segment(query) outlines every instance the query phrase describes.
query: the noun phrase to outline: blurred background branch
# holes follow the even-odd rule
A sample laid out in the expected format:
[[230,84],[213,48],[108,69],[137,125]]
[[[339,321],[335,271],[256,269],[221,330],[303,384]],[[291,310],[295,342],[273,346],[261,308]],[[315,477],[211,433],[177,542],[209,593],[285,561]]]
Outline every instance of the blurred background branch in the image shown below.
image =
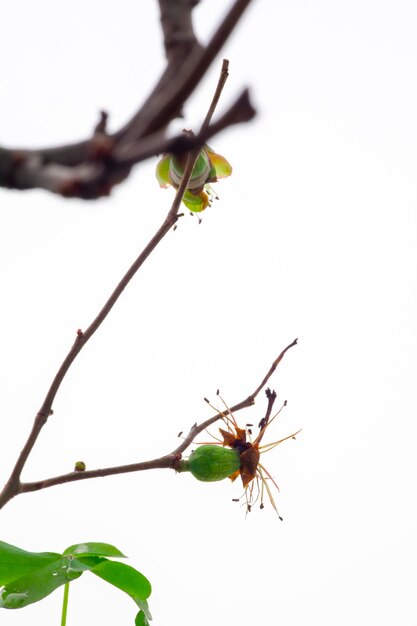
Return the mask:
[[[110,194],[112,188],[128,177],[134,165],[156,154],[168,151],[172,145],[166,137],[166,130],[169,123],[181,114],[183,104],[195,89],[216,56],[232,32],[251,0],[236,0],[213,35],[207,46],[203,47],[198,41],[193,30],[192,19],[193,8],[199,3],[195,0],[159,0],[160,12],[167,66],[150,95],[129,121],[115,133],[109,135],[106,129],[108,112],[101,112],[99,121],[90,137],[83,141],[53,148],[25,149],[10,149],[0,146],[0,187],[21,190],[39,188],[68,197],[73,197],[92,200]],[[253,110],[251,106],[244,108],[234,105],[225,115],[221,124],[208,128],[205,135],[197,138],[193,146],[199,146],[209,137],[232,124],[253,118]],[[188,150],[194,147],[177,139],[174,143],[176,149]]]

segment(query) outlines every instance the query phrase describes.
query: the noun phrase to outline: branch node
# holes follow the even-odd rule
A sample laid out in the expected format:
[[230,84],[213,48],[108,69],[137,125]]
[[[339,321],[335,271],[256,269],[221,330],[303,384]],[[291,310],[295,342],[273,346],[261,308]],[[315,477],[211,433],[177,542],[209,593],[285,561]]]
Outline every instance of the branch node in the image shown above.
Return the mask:
[[95,162],[106,162],[111,158],[114,146],[115,146],[115,140],[104,133],[96,133],[92,138],[89,143],[87,152],[87,156],[88,160]]
[[173,469],[177,472],[179,471],[182,455],[181,453],[174,453],[172,456],[172,469]]

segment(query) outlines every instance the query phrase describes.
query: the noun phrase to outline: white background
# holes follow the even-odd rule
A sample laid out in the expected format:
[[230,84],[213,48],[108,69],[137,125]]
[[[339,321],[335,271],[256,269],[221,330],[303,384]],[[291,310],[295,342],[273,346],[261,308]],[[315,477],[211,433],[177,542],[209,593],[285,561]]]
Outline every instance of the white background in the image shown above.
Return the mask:
[[[270,382],[288,406],[267,437],[268,442],[302,428],[297,440],[286,442],[263,460],[282,488],[275,498],[284,520],[281,524],[270,505],[247,516],[231,498],[241,495],[238,483],[200,484],[190,476],[162,470],[72,484],[14,498],[1,512],[0,539],[30,550],[60,551],[77,541],[105,541],[117,545],[154,584],[150,604],[156,626],[268,625],[415,626],[416,507],[415,502],[416,369],[417,51],[415,2],[409,1],[257,0],[185,109],[185,119],[175,127],[197,127],[206,113],[224,55],[230,59],[230,76],[219,112],[248,84],[259,115],[251,125],[236,127],[213,139],[212,146],[232,162],[234,175],[216,186],[221,199],[198,221],[186,215],[143,267],[108,319],[71,368],[54,403],[55,413],[42,433],[23,475],[29,481],[69,471],[76,460],[84,460],[89,469],[143,460],[169,452],[178,445],[177,433],[212,415],[202,397],[214,398],[218,387],[231,405],[253,392],[279,351],[297,336],[300,344],[289,352]],[[154,177],[156,159],[141,165],[109,198],[93,203],[62,199],[43,192],[0,191],[1,360],[0,369],[0,482],[7,478],[53,376],[72,343],[77,328],[87,327],[121,276],[163,220],[174,191],[160,190]],[[0,144],[19,147],[52,145],[84,138],[92,131],[101,108],[109,110],[111,130],[125,122],[152,87],[164,65],[156,2],[14,1],[3,14],[0,41]],[[128,598],[87,573],[71,588],[68,626],[133,624],[135,606]],[[59,624],[62,590],[26,609],[1,612],[2,625]],[[205,42],[225,11],[223,0],[205,0],[195,11],[196,31]],[[266,410],[262,395],[254,409],[237,416],[240,423],[257,420]]]

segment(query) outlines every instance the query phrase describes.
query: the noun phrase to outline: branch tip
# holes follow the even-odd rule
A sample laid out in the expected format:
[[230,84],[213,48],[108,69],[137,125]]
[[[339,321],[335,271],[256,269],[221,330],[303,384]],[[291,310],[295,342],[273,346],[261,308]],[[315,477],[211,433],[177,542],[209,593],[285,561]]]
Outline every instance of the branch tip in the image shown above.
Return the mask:
[[100,116],[99,120],[94,129],[94,134],[101,133],[102,133],[106,134],[107,130],[108,113],[106,111],[102,110],[101,112],[100,110]]

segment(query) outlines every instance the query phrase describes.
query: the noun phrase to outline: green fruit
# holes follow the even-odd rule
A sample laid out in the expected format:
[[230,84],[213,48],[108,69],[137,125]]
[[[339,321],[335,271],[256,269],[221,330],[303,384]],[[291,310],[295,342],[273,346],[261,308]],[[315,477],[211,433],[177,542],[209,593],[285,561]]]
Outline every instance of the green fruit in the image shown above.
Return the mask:
[[208,482],[217,481],[222,480],[230,476],[240,468],[240,456],[238,450],[215,445],[206,444],[199,447],[193,451],[188,460],[181,460],[179,471],[190,471],[197,480]]

